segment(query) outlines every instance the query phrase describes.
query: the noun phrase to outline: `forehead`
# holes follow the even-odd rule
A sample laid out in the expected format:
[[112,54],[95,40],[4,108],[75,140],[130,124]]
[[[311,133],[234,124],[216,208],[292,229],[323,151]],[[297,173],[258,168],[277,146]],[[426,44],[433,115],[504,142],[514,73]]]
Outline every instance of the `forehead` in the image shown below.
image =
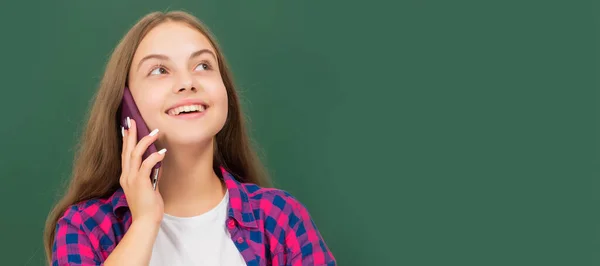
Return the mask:
[[209,40],[204,34],[197,29],[182,22],[165,22],[150,30],[140,43],[134,55],[133,61],[135,62],[149,54],[163,54],[168,56],[180,54],[184,54],[187,56],[196,51],[204,49],[208,49],[214,52],[214,49]]

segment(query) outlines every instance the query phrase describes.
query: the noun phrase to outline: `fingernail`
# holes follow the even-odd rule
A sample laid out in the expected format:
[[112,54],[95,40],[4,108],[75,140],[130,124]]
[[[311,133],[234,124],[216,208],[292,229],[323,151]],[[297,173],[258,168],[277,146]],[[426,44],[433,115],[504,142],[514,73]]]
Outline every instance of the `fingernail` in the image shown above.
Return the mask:
[[127,117],[127,124],[129,130],[131,127],[130,119],[131,118]]
[[153,136],[157,134],[159,130],[157,129],[153,130],[149,135],[149,136]]
[[121,126],[121,131],[123,138],[124,136],[124,128],[125,127]]
[[164,148],[159,151],[157,152],[160,154],[164,154],[166,151],[166,149]]

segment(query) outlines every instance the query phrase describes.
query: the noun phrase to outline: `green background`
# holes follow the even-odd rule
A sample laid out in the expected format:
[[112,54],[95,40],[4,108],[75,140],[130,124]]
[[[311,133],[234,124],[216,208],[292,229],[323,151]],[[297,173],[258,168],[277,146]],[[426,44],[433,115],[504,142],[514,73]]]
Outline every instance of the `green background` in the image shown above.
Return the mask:
[[292,193],[306,205],[340,265],[599,265],[598,220],[598,128],[597,61],[598,12],[591,3],[568,1],[448,1],[186,1],[109,1],[7,1],[0,4],[1,91],[0,100],[2,151],[0,155],[0,201],[0,260],[2,265],[43,265],[42,232],[45,218],[70,172],[73,147],[82,125],[82,119],[111,50],[128,28],[149,11],[182,9],[192,12],[207,24],[216,35],[232,67],[251,126],[251,134],[261,148],[264,158],[277,186]]

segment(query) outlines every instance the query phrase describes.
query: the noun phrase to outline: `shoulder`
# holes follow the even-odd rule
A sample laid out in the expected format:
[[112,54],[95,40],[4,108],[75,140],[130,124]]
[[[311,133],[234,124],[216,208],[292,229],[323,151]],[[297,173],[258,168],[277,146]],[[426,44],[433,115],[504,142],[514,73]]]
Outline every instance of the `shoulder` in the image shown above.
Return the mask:
[[106,200],[100,199],[90,199],[69,206],[57,221],[56,226],[52,249],[52,265],[97,265],[101,263],[102,259],[106,257],[108,253],[107,249],[113,248],[114,240],[107,232],[110,231],[115,219],[111,219],[112,208],[111,204]]
[[103,246],[109,246],[114,244],[112,237],[106,237],[114,229],[114,225],[119,222],[113,211],[114,209],[110,199],[100,198],[95,198],[82,201],[69,206],[57,221],[56,228],[56,240],[63,238],[67,240],[71,238],[83,236],[88,239],[90,245],[95,248]]
[[74,224],[81,225],[86,229],[91,231],[95,229],[99,226],[101,227],[104,225],[96,223],[104,221],[107,218],[113,215],[113,207],[110,201],[106,199],[98,198],[93,199],[85,200],[75,204],[69,206],[63,214],[59,219],[68,221]]
[[259,226],[263,229],[268,236],[268,241],[273,247],[272,253],[275,261],[283,261],[290,265],[303,265],[307,264],[324,265],[336,265],[335,259],[325,242],[315,224],[306,206],[298,200],[295,196],[284,190],[272,188],[262,188],[258,186],[243,184],[248,196],[248,200],[253,207],[255,216],[259,222]]
[[251,204],[254,211],[254,216],[258,219],[260,225],[272,239],[287,248],[294,247],[298,248],[301,244],[299,240],[309,239],[318,239],[319,234],[306,206],[300,202],[297,198],[285,190],[272,188],[262,188],[251,184],[248,188],[248,199]]
[[252,184],[243,184],[244,187],[248,194],[248,200],[252,205],[254,210],[260,210],[267,218],[273,218],[286,219],[287,217],[290,226],[294,227],[299,220],[304,219],[310,219],[307,208],[294,196],[285,190],[274,188],[265,188]]

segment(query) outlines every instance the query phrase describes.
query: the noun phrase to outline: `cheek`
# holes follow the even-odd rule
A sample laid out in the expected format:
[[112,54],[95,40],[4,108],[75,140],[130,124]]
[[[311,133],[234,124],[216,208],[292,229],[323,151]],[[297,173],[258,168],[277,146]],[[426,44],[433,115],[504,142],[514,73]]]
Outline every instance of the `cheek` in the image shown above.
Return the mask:
[[220,90],[216,96],[218,103],[219,113],[220,113],[223,120],[225,120],[228,114],[228,101],[227,92],[225,88],[223,86],[222,90]]
[[161,95],[157,94],[146,93],[138,100],[136,100],[136,104],[146,124],[149,128],[149,130],[152,130],[158,126],[161,112],[162,112],[162,99]]
[[211,107],[214,108],[216,121],[219,125],[219,128],[223,126],[227,118],[228,114],[228,102],[227,91],[224,85],[223,86],[222,82],[220,86],[214,86],[210,91],[206,91],[210,94],[212,105]]
[[228,95],[227,90],[223,87],[219,94],[219,100],[223,106],[224,109],[229,109],[227,108],[228,104]]
[[220,109],[223,108],[227,109],[228,102],[227,95],[227,91],[224,84],[220,77],[215,77],[208,82],[205,83],[204,86],[205,91],[210,100],[212,106]]

